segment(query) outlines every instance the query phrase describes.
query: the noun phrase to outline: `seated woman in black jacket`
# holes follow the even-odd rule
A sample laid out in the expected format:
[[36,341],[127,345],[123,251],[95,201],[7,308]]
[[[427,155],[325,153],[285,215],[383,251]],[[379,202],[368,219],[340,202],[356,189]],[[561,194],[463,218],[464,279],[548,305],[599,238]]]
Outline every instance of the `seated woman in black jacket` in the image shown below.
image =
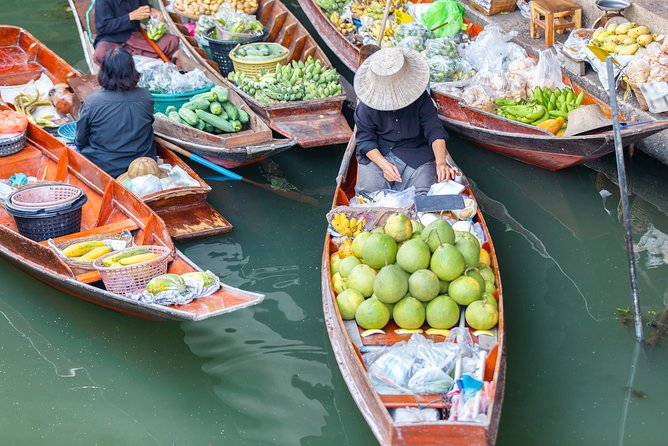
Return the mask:
[[116,177],[127,170],[130,163],[137,157],[156,157],[156,150],[153,139],[153,98],[147,89],[137,87],[139,74],[136,70],[132,57],[124,48],[111,49],[105,56],[97,79],[102,88],[86,98],[79,114],[75,144],[80,152],[112,176]]

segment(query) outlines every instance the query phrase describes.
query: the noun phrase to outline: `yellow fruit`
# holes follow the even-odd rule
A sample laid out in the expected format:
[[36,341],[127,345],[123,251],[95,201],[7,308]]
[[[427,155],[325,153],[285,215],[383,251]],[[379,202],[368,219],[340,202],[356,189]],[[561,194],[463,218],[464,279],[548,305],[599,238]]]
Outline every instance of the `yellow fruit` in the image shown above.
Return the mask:
[[353,255],[352,246],[352,240],[344,240],[339,247],[338,254],[339,254],[339,258],[343,259],[346,257]]
[[344,216],[344,218],[341,222],[341,227],[344,229],[348,229],[350,226],[350,222],[346,216]]
[[620,45],[616,45],[613,52],[615,53],[619,53],[620,51],[624,46],[625,45],[618,44]]
[[111,252],[112,248],[108,246],[101,246],[96,248],[95,248],[86,254],[80,257],[79,261],[86,262],[91,262],[102,256]]
[[73,244],[67,247],[62,251],[65,256],[69,258],[78,257],[82,256],[86,254],[94,249],[106,245],[101,241],[88,241],[86,242],[81,242]]
[[592,40],[597,41],[599,40],[599,35],[605,31],[604,28],[599,28],[594,31],[592,36]]
[[615,50],[617,46],[613,41],[608,41],[603,44],[602,49],[609,52],[615,52]]
[[612,23],[607,26],[606,31],[610,33],[614,33],[618,25],[617,23]]
[[354,216],[351,220],[350,218],[349,225],[351,228],[355,227],[357,223],[357,220]]
[[611,34],[605,31],[601,33],[598,36],[597,40],[601,42],[604,42]]
[[352,235],[352,236],[356,237],[362,232],[359,229],[355,231]]
[[121,259],[118,261],[122,265],[131,265],[145,262],[159,257],[159,255],[154,253],[149,253],[145,254],[141,254]]
[[632,37],[625,37],[620,43],[624,45],[630,45],[636,43],[636,39]]
[[634,28],[633,28],[628,31],[627,36],[636,38],[642,35],[651,33],[650,29],[646,26],[639,26]]
[[646,46],[653,41],[653,39],[652,35],[648,34],[643,34],[636,39],[636,42],[643,47]]
[[489,253],[483,248],[481,248],[480,251],[480,263],[485,265],[489,267],[491,266],[491,258]]
[[637,51],[639,49],[639,45],[636,43],[637,44],[628,45],[624,46],[617,51],[618,54],[623,55],[634,55]]
[[626,23],[621,24],[615,29],[615,33],[618,35],[627,34],[631,28],[632,29],[635,25],[635,24],[630,22],[626,22]]

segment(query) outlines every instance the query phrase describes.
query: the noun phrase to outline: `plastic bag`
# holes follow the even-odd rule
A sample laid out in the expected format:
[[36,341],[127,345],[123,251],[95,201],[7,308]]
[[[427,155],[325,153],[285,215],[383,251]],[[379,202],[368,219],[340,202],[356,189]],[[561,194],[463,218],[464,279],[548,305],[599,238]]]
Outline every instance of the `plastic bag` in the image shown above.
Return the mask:
[[637,57],[632,60],[627,66],[625,73],[630,81],[636,84],[645,83],[648,79],[650,75],[651,70],[651,66],[646,59],[641,57]]
[[467,105],[493,113],[496,108],[494,101],[496,99],[493,91],[489,87],[479,84],[465,88],[462,94],[462,98]]
[[188,174],[185,170],[178,166],[174,166],[169,172],[169,176],[159,179],[163,190],[164,190],[182,187],[199,186],[199,183]]
[[449,38],[439,38],[437,39],[430,39],[426,41],[425,46],[426,51],[425,56],[429,59],[436,56],[444,56],[452,58],[459,58],[460,54],[457,45],[455,41]]
[[430,33],[425,26],[417,22],[410,22],[408,23],[404,23],[397,26],[394,36],[394,42],[396,46],[412,48],[418,51],[425,51],[425,43],[430,36]]
[[162,305],[185,305],[193,300],[208,296],[217,291],[220,287],[220,279],[210,271],[206,270],[205,274],[212,280],[210,284],[205,286],[203,280],[184,279],[185,285],[185,289],[179,286],[172,289],[167,289],[154,294],[146,290],[136,294],[129,295],[130,298],[146,303]]
[[164,94],[186,93],[205,88],[213,84],[199,68],[186,73],[182,73],[172,64],[160,63],[158,64],[143,64],[137,68],[141,75],[139,83],[140,87],[146,88],[153,93]]
[[471,78],[475,73],[469,63],[463,60],[450,58],[446,56],[434,56],[428,60],[430,71],[430,80],[433,82],[445,82],[458,81]]
[[139,197],[144,197],[163,190],[161,182],[158,177],[149,174],[147,175],[136,177],[123,183],[124,187],[132,192]]
[[526,59],[527,53],[517,44],[510,42],[517,34],[517,32],[504,33],[498,25],[490,25],[485,28],[474,41],[470,42],[463,52],[464,58],[478,71],[486,71],[493,72],[502,71],[506,69],[512,61],[519,59]]
[[[248,15],[238,11],[230,4],[224,3],[219,9],[215,16],[217,22],[216,25],[217,29],[228,32],[233,33],[249,34],[253,36],[261,35],[264,31],[263,26],[254,16]],[[217,36],[218,39],[222,38],[221,36]]]
[[540,52],[539,61],[533,72],[530,88],[532,89],[538,86],[551,89],[552,90],[563,87],[561,65],[558,53],[553,49],[548,49]]
[[[431,5],[427,11],[422,14],[421,19],[427,29],[432,30],[433,35],[437,37],[450,37],[454,36],[464,29],[463,19],[464,7],[455,0],[437,0]],[[437,29],[440,25],[444,25]]]

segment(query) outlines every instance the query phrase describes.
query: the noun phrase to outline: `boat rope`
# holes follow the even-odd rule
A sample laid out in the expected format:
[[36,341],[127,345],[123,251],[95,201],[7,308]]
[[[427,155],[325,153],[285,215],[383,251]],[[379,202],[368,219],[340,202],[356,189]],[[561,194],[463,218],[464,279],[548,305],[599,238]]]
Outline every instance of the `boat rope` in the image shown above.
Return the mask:
[[91,4],[86,13],[86,30],[88,38],[91,43],[93,43],[94,39],[91,31],[90,16],[90,15],[93,10],[96,0],[91,0]]

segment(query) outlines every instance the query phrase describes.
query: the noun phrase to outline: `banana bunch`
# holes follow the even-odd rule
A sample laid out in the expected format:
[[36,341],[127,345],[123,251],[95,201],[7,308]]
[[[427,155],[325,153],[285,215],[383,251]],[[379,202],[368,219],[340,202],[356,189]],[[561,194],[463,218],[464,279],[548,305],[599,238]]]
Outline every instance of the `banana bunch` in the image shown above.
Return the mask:
[[384,6],[378,2],[374,1],[366,8],[365,15],[375,20],[382,20],[384,13]]
[[323,66],[320,60],[316,60],[310,55],[306,61],[298,61],[294,60],[287,65],[277,64],[275,70],[268,72],[260,71],[257,78],[240,72],[231,72],[228,76],[241,90],[250,95],[262,103],[267,103],[285,101],[296,101],[314,99],[340,95],[342,90],[338,74],[334,68],[329,69]]
[[605,28],[598,28],[593,32],[591,43],[596,46],[603,49],[608,52],[623,55],[634,55],[640,47],[644,47],[659,39],[658,34],[652,34],[650,30],[647,26],[639,26],[633,22],[628,22],[621,24],[611,23]]
[[541,88],[537,86],[532,91],[529,98],[530,101],[534,101],[544,106],[547,110],[550,118],[563,117],[566,121],[568,118],[568,113],[581,105],[584,99],[584,93],[582,90],[577,96],[570,87],[565,87],[563,90],[558,88],[553,91],[548,88]]
[[350,219],[347,216],[344,212],[340,212],[335,214],[331,222],[332,227],[341,235],[351,237],[355,237],[361,233],[364,228],[365,224],[365,217],[358,220],[354,217]]
[[333,12],[342,12],[348,1],[344,0],[316,0],[316,4],[329,15]]
[[507,100],[496,100],[497,106],[496,115],[509,119],[529,124],[535,125],[549,118],[549,115],[546,108],[542,105],[537,103],[515,104],[513,100],[511,105]]
[[341,33],[345,35],[358,29],[351,23],[347,21],[343,20],[338,12],[333,12],[329,17],[330,20]]
[[366,15],[366,12],[367,4],[359,1],[353,1],[350,5],[351,12],[355,15],[362,16]]
[[[382,40],[389,42],[393,40],[394,35],[396,31],[396,26],[393,22],[388,21],[385,28],[383,38]],[[379,20],[374,22],[369,29],[369,31],[376,40],[380,32],[381,25],[383,21]]]

